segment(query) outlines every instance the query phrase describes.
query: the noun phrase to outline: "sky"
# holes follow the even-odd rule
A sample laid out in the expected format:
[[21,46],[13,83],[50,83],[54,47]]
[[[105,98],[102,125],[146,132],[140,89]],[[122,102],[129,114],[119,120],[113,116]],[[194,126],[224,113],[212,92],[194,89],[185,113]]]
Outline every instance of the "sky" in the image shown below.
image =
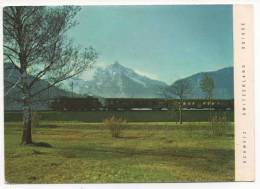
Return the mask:
[[[98,52],[99,56],[96,66],[104,67],[117,61],[122,65],[133,69],[138,73],[156,79],[163,81],[169,84],[173,83],[175,80],[186,77],[199,72],[209,71],[213,71],[233,65],[232,5],[181,5],[131,6],[84,6],[75,18],[79,23],[69,31],[69,37],[73,39],[75,43],[83,47],[91,46]],[[90,79],[92,73],[84,73],[81,77]]]

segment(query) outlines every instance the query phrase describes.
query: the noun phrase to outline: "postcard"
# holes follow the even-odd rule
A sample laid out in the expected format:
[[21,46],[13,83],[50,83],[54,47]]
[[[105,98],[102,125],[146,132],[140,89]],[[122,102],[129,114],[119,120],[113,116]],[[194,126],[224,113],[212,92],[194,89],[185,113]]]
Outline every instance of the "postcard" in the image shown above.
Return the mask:
[[2,46],[4,91],[4,133],[4,181],[6,185],[19,184],[88,184],[121,183],[157,183],[255,181],[254,133],[253,46],[253,5],[211,4],[128,4],[116,4],[52,5],[40,6],[27,4],[23,6],[9,5],[2,7],[3,23],[3,42]]

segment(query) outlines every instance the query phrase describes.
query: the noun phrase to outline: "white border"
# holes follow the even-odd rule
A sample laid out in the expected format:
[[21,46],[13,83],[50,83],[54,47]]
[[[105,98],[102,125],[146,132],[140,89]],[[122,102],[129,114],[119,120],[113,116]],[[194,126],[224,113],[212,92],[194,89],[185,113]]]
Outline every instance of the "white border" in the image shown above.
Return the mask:
[[25,5],[159,5],[164,4],[162,5],[179,4],[235,4],[233,3],[240,4],[250,4],[255,3],[255,4],[259,1],[257,0],[36,0],[38,1],[32,0],[6,0],[6,2],[1,3],[5,6],[9,6],[14,5],[18,6]]
[[[254,63],[253,50],[253,19],[254,13],[252,5],[233,5],[233,22],[234,64],[234,92],[235,108],[234,112],[235,116],[235,181],[254,181],[255,170],[254,147],[254,99],[253,101],[254,95],[253,83],[254,77],[254,68],[253,61]],[[241,39],[241,23],[246,24],[242,27],[245,28],[245,39]],[[246,72],[246,79],[242,78],[242,70]],[[246,46],[245,49],[242,49],[242,41],[243,42],[247,43],[243,46]],[[244,102],[246,104],[246,111],[242,110],[245,106],[243,106]],[[246,88],[246,92],[241,90]],[[244,83],[245,87],[241,88]],[[246,66],[243,69],[242,66]],[[247,115],[243,115],[244,112]]]
[[77,188],[81,189],[86,188],[90,189],[95,188],[106,188],[110,189],[119,188],[130,188],[143,189],[150,188],[148,189],[161,188],[182,188],[193,189],[195,188],[206,189],[210,187],[213,189],[225,188],[230,189],[235,188],[237,189],[260,188],[260,177],[258,172],[259,168],[257,161],[260,158],[258,149],[260,141],[260,129],[258,128],[260,124],[260,108],[256,105],[260,105],[260,61],[260,1],[256,0],[212,0],[187,0],[183,1],[171,0],[124,0],[106,0],[108,1],[102,0],[99,1],[95,0],[90,0],[86,1],[82,0],[34,0],[6,0],[5,2],[1,2],[5,0],[1,0],[0,3],[1,7],[0,16],[0,58],[1,62],[3,61],[2,50],[2,7],[10,5],[73,5],[71,4],[80,5],[102,5],[100,4],[109,5],[148,5],[152,4],[156,5],[163,4],[167,5],[168,4],[233,4],[231,3],[240,4],[254,4],[255,12],[255,75],[255,118],[256,116],[255,125],[256,125],[255,129],[256,143],[256,181],[254,182],[250,182],[214,183],[188,183],[158,184],[85,184],[63,185],[60,184],[56,185],[52,184],[48,185],[39,184],[35,185],[8,185],[4,184],[4,164],[3,159],[4,147],[3,110],[3,64],[0,64],[0,74],[1,78],[0,91],[1,100],[0,109],[0,122],[2,123],[0,126],[0,188],[2,189],[21,188],[21,189],[28,188],[39,188],[39,189],[48,187],[49,189],[56,188]]

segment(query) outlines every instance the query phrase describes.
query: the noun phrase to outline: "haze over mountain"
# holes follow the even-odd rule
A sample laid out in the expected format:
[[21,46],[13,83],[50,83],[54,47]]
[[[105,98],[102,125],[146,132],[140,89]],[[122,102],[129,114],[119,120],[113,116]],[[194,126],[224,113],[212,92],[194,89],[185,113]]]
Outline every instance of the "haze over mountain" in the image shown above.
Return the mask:
[[92,79],[84,81],[85,80],[79,79],[68,80],[64,82],[64,84],[66,89],[71,89],[71,84],[73,81],[73,92],[81,94],[85,94],[106,97],[129,98],[156,98],[160,97],[159,91],[168,85],[161,81],[155,80],[139,74],[133,70],[125,67],[118,63],[113,63],[115,64],[110,65],[105,68],[97,68]]
[[233,69],[233,67],[228,67],[216,71],[208,72],[201,72],[185,78],[182,80],[186,80],[188,81],[191,88],[191,92],[190,93],[186,98],[204,98],[205,96],[202,91],[200,85],[200,83],[202,79],[204,74],[207,73],[209,77],[213,79],[214,83],[213,96],[213,98],[218,99],[230,99],[234,98]]
[[[72,92],[72,82],[73,84],[73,92],[77,93],[81,95],[89,95],[105,97],[124,98],[165,98],[161,94],[163,89],[168,86],[165,82],[160,81],[152,79],[146,76],[141,75],[135,72],[133,69],[127,68],[117,62],[104,68],[98,68],[95,72],[93,78],[90,80],[85,80],[77,78],[65,81],[63,83],[64,88]],[[204,95],[200,87],[200,82],[204,73],[207,73],[214,81],[215,87],[213,93],[214,98],[224,99],[228,99],[233,98],[233,67],[228,67],[216,71],[208,72],[201,72],[185,78],[182,78],[189,81],[191,88],[191,92],[186,98],[204,98]]]
[[[43,92],[41,95],[35,98],[36,102],[33,107],[35,109],[48,109],[48,100],[44,99],[53,98],[59,96],[84,96],[89,95],[102,97],[127,98],[165,98],[162,94],[162,90],[169,86],[164,82],[152,79],[146,76],[140,75],[133,70],[125,67],[118,63],[115,63],[104,68],[98,68],[95,72],[93,78],[90,80],[85,80],[77,78],[67,80],[63,82],[63,89],[57,87],[53,87],[48,91]],[[232,99],[234,95],[233,86],[233,67],[228,67],[216,71],[198,73],[182,79],[189,81],[191,89],[190,94],[185,98],[204,98],[204,95],[200,87],[200,82],[204,73],[207,73],[214,81],[213,98],[220,99]],[[5,110],[17,110],[22,109],[22,103],[13,99],[21,99],[22,95],[21,90],[16,86],[12,87],[12,89],[8,89],[9,84],[5,81]],[[11,64],[4,64],[4,79],[15,83],[19,77],[19,72],[13,69]],[[36,91],[40,88],[48,86],[48,82],[44,80],[39,80],[33,90]],[[72,82],[73,84],[73,92],[72,89]]]

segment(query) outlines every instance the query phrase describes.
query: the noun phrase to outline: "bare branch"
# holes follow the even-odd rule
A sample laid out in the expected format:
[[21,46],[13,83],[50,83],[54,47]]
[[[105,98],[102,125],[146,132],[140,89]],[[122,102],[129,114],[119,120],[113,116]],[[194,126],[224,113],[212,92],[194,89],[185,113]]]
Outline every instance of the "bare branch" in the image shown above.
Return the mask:
[[54,86],[59,83],[63,81],[74,77],[83,71],[78,72],[80,71],[77,72],[71,75],[66,76],[68,77],[61,78],[58,80],[57,80],[51,84],[47,87],[40,90],[31,95],[33,97],[43,92],[44,91],[48,90],[49,88]]
[[10,61],[15,68],[20,72],[20,68],[16,65],[9,54],[5,53],[4,52],[5,57],[6,55]]
[[19,52],[18,52],[14,49],[6,45],[3,45],[3,47],[8,49],[9,50],[10,50],[14,53],[18,55],[19,55]]
[[169,93],[178,97],[182,100],[183,98],[189,94],[190,94],[191,90],[190,84],[188,80],[182,79],[175,82],[175,83],[170,86],[167,90]]
[[18,87],[18,82],[19,84],[20,80],[17,80],[16,83],[13,83],[9,81],[4,80],[6,81],[4,82],[7,82],[11,84],[12,85],[4,95],[5,96],[7,96],[10,92],[12,90],[16,87],[21,88],[19,89],[23,89],[19,86]]

